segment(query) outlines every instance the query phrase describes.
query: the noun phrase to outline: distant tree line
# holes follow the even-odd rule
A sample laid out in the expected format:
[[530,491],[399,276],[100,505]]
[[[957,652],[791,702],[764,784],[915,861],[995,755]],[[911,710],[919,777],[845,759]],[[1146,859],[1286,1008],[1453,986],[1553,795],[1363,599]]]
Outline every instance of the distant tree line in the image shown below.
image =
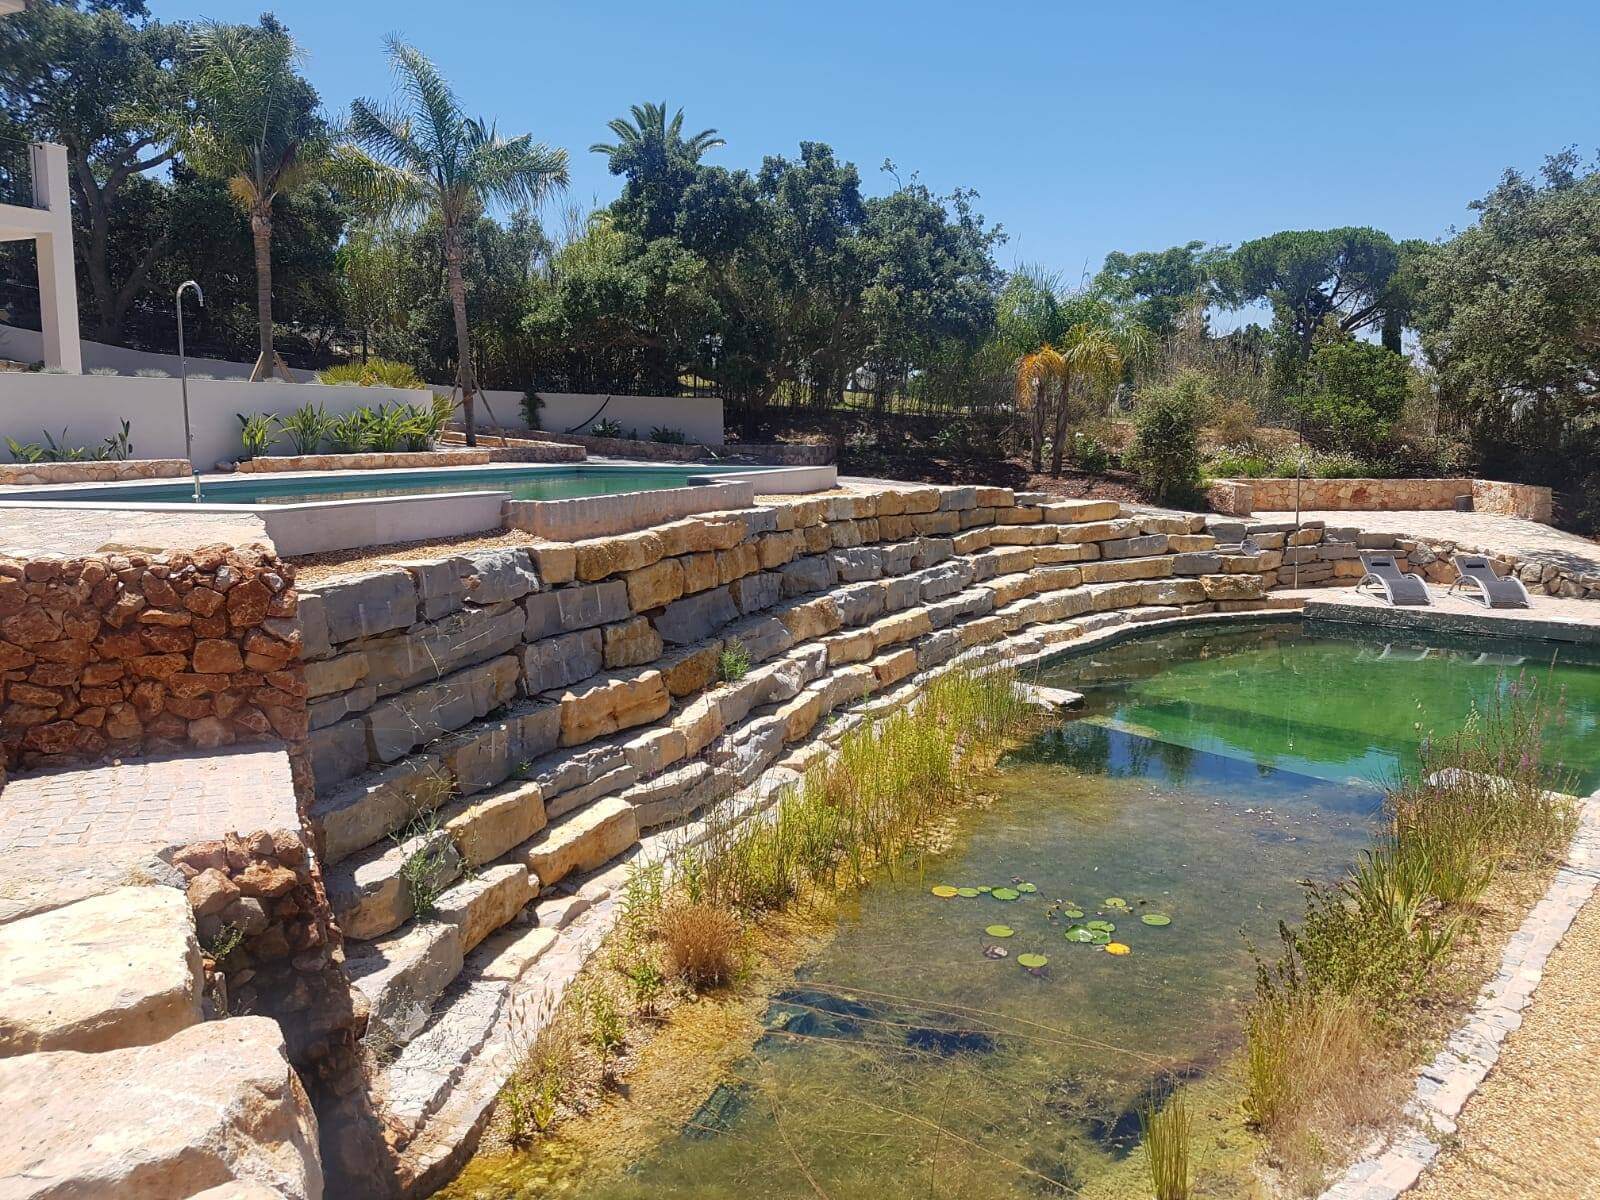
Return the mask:
[[[0,22],[0,182],[23,161],[27,139],[61,141],[69,150],[83,331],[94,340],[172,351],[171,295],[182,279],[200,280],[208,305],[189,319],[199,353],[256,362],[261,373],[381,356],[471,395],[479,386],[621,392],[716,391],[752,432],[786,414],[884,414],[890,397],[914,397],[926,412],[1000,406],[1039,468],[1058,470],[1103,453],[1085,433],[1093,421],[1157,395],[1205,423],[1242,442],[1263,423],[1292,426],[1352,469],[1473,470],[1557,484],[1593,524],[1600,484],[1600,174],[1567,151],[1551,158],[1537,179],[1510,172],[1478,203],[1474,224],[1440,242],[1400,241],[1370,227],[1281,231],[1231,247],[1200,243],[1112,254],[1091,280],[1065,283],[1042,268],[999,268],[1003,231],[980,216],[971,190],[939,194],[885,162],[882,195],[821,141],[741,171],[710,162],[724,140],[661,103],[638,104],[592,147],[621,181],[620,197],[592,213],[548,203],[567,183],[567,153],[467,115],[447,82],[417,49],[391,42],[400,100],[355,100],[335,116],[303,76],[291,33],[269,16],[253,24],[160,22],[138,0],[49,0]],[[21,325],[38,319],[30,251],[0,246],[0,308]],[[1250,307],[1268,314],[1262,321],[1218,333],[1215,314]]]

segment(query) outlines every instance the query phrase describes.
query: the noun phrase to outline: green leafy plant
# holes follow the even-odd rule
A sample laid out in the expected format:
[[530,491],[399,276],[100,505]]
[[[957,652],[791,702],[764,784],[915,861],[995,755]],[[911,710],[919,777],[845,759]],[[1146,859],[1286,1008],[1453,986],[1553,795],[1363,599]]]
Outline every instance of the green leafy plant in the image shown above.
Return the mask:
[[328,422],[326,435],[330,448],[334,453],[347,454],[360,453],[370,446],[371,411],[363,408],[332,418]]
[[602,419],[592,423],[588,432],[589,436],[618,439],[624,437],[624,430],[619,421],[611,419]]
[[538,392],[532,389],[526,389],[523,394],[520,401],[520,406],[523,418],[529,429],[536,430],[541,429],[542,414],[545,404],[543,399]]
[[13,461],[25,463],[36,463],[42,461],[44,451],[38,443],[20,443],[15,439],[8,436],[5,440]]
[[405,449],[412,451],[426,451],[434,448],[447,426],[454,409],[453,401],[447,396],[435,395],[429,405],[407,405],[408,415],[404,428]]
[[686,435],[680,430],[663,426],[652,427],[648,440],[656,443],[682,445],[687,443]]
[[358,410],[364,423],[366,438],[365,448],[379,452],[391,452],[398,451],[409,443],[412,425],[418,413],[410,406],[386,405],[373,409],[364,407]]
[[1080,431],[1074,434],[1072,442],[1072,457],[1078,467],[1089,474],[1102,475],[1109,469],[1111,458],[1109,450],[1098,438]]
[[583,1038],[600,1062],[602,1077],[609,1078],[614,1061],[626,1042],[626,1021],[612,994],[603,986],[591,980],[584,986],[579,998],[584,1023]]
[[397,846],[412,848],[400,866],[399,875],[416,918],[422,921],[433,914],[439,897],[459,868],[460,859],[450,838],[442,835],[437,810],[429,809],[419,813],[401,829],[390,836]]
[[1136,473],[1144,490],[1158,502],[1190,499],[1198,490],[1200,482],[1199,420],[1210,404],[1209,379],[1197,371],[1182,371],[1169,383],[1147,387],[1139,398],[1134,414],[1135,436],[1124,456],[1124,463]]
[[723,682],[738,682],[748,674],[752,664],[748,649],[739,641],[733,640],[726,645],[718,656],[717,671],[719,680]]
[[299,455],[315,454],[329,431],[331,420],[323,407],[307,402],[279,420],[280,428]]
[[276,418],[271,414],[241,414],[236,414],[241,424],[241,440],[246,459],[252,459],[265,454],[275,439]]
[[407,389],[423,389],[427,387],[410,364],[375,357],[363,362],[351,362],[327,368],[318,373],[319,382],[330,385],[380,386]]
[[245,935],[242,929],[233,923],[227,923],[222,926],[206,947],[207,953],[214,961],[220,963],[224,961],[242,944]]

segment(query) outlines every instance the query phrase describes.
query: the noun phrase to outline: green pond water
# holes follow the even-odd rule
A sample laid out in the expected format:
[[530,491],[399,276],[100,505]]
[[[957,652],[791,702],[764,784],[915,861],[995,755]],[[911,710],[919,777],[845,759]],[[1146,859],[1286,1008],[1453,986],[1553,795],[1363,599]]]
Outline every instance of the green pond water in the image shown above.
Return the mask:
[[[611,467],[601,466],[532,468],[525,470],[473,469],[390,472],[363,471],[332,478],[298,478],[272,481],[246,477],[202,484],[202,502],[217,504],[276,504],[432,494],[467,491],[504,491],[519,500],[546,500],[684,487],[690,478],[749,468],[697,465],[682,467]],[[84,488],[51,496],[52,501],[181,503],[193,499],[192,483],[153,486]]]
[[[1421,727],[1446,733],[1466,717],[1468,696],[1485,697],[1534,662],[1548,675],[1549,649],[1496,647],[1504,663],[1441,646],[1419,659],[1378,643],[1308,635],[1288,623],[1142,639],[1072,660],[1051,671],[1047,681],[1088,692],[1086,711],[1008,756],[992,784],[995,803],[963,814],[949,849],[852,897],[832,937],[769,1002],[764,1034],[687,1122],[662,1120],[655,1147],[627,1164],[601,1154],[554,1169],[537,1156],[480,1157],[448,1192],[452,1198],[566,1195],[620,1200],[649,1197],[847,1197],[1064,1195],[1114,1167],[1138,1141],[1137,1104],[1213,1069],[1239,1045],[1241,1005],[1254,983],[1247,938],[1274,954],[1276,922],[1302,911],[1300,880],[1337,878],[1369,843],[1381,806],[1379,782],[1405,766]],[[1558,664],[1553,675],[1567,690],[1569,726],[1558,737],[1591,778],[1600,761],[1593,725],[1600,714],[1600,667]],[[1107,920],[1126,955],[1068,938],[1069,926]],[[1016,892],[936,896],[934,886]]]

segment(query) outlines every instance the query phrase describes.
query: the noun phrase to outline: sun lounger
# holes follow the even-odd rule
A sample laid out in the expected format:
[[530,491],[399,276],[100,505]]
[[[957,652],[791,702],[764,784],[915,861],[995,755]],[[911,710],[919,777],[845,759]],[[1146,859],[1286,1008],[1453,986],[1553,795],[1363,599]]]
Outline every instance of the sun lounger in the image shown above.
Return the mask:
[[1422,577],[1401,570],[1394,555],[1386,553],[1360,553],[1360,559],[1365,573],[1356,586],[1357,590],[1372,589],[1393,606],[1420,606],[1431,605],[1431,598]]
[[1491,608],[1531,607],[1529,594],[1520,579],[1514,576],[1498,577],[1488,558],[1482,555],[1457,554],[1452,557],[1459,576],[1451,585],[1450,592],[1455,593],[1459,588],[1465,597],[1477,600]]

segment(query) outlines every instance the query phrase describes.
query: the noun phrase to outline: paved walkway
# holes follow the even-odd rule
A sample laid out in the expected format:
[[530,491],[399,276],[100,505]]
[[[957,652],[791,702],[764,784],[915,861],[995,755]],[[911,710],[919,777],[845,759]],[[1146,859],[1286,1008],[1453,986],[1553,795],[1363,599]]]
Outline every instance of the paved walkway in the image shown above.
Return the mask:
[[[1479,512],[1431,511],[1307,511],[1300,514],[1303,521],[1323,521],[1328,527],[1351,528],[1417,538],[1422,540],[1451,542],[1464,549],[1487,554],[1511,554],[1521,559],[1553,564],[1572,574],[1600,574],[1600,543],[1535,522],[1519,518]],[[1293,512],[1261,512],[1249,519],[1258,522],[1293,521]]]
[[160,868],[154,857],[161,850],[232,833],[300,827],[288,757],[281,745],[210,754],[200,753],[11,776],[0,793],[0,922],[125,884]]
[[202,513],[173,510],[135,510],[95,507],[85,504],[46,508],[0,504],[0,553],[21,557],[53,556],[74,557],[103,552],[157,552],[222,543],[237,547],[254,541],[271,546],[263,521],[247,513]]

